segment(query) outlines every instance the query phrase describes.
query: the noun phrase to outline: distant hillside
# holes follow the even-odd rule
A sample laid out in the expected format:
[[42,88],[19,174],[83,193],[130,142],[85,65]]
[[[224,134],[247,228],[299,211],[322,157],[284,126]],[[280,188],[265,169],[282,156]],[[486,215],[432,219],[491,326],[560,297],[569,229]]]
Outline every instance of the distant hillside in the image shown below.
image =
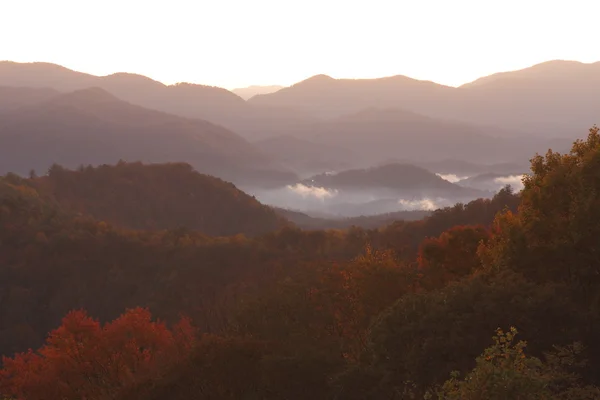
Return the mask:
[[454,88],[401,76],[376,79],[335,79],[321,74],[274,93],[256,96],[249,100],[249,104],[288,107],[329,118],[357,112],[369,108],[392,108],[408,110],[432,117],[454,119],[504,129],[507,136],[530,135],[545,137],[564,137],[575,138],[578,132],[600,121],[600,117],[597,105],[597,94],[600,90],[600,63],[587,64],[569,61],[551,61],[518,71],[495,74],[458,88]]
[[283,88],[284,86],[275,85],[265,86],[260,86],[254,85],[247,87],[243,88],[239,88],[232,90],[233,93],[239,96],[245,100],[247,100],[256,95],[273,93]]
[[265,106],[274,106],[287,107],[311,113],[321,117],[330,118],[360,111],[367,108],[376,107],[410,109],[422,110],[427,109],[434,109],[439,102],[445,102],[453,92],[454,88],[448,87],[425,81],[421,81],[402,76],[397,76],[375,79],[335,79],[325,75],[318,75],[271,94],[259,95],[249,100],[250,104]]
[[241,233],[253,235],[276,230],[285,225],[285,220],[250,196],[240,191],[232,184],[197,172],[188,164],[181,163],[165,164],[120,163],[114,166],[87,167],[74,171],[55,166],[51,168],[48,175],[33,179],[32,184],[41,194],[50,196],[66,209],[76,211],[122,227],[140,229],[171,229],[183,227],[200,231],[206,234],[222,236]]
[[287,172],[240,137],[232,132],[206,121],[184,118],[140,107],[120,100],[102,89],[91,88],[54,97],[47,101],[23,107],[4,113],[0,119],[0,173],[14,172],[23,174],[32,169],[42,173],[54,162],[74,169],[80,165],[114,163],[120,160],[152,162],[188,162],[200,172],[213,175],[232,182],[261,185],[282,185],[294,180],[296,176],[291,172]]
[[545,152],[547,150],[540,140],[530,141],[521,138],[518,146],[516,140],[501,139],[487,134],[492,132],[476,126],[450,120],[437,119],[405,110],[372,108],[311,126],[306,132],[306,136],[311,140],[320,144],[343,146],[358,155],[363,160],[372,164],[377,164],[386,159],[404,159],[412,162],[429,162],[451,158],[480,163],[503,162],[514,159],[525,159],[537,151]]
[[517,71],[500,73],[485,77],[457,89],[456,102],[448,106],[448,112],[457,118],[478,123],[490,124],[516,130],[531,132],[536,135],[548,137],[564,137],[575,138],[580,131],[600,122],[600,112],[597,98],[600,91],[600,62],[589,64],[571,61],[556,60],[536,65]]
[[0,113],[4,111],[13,110],[20,107],[33,104],[51,99],[60,93],[52,89],[43,89],[23,87],[18,87],[0,86]]
[[503,80],[528,79],[537,80],[574,81],[572,80],[585,79],[596,80],[600,71],[600,62],[590,63],[584,63],[576,61],[562,60],[551,61],[540,63],[530,67],[518,70],[497,73],[477,79],[460,87],[465,88],[471,88],[499,82]]
[[390,189],[396,191],[433,194],[458,195],[480,195],[482,194],[461,187],[445,180],[433,173],[423,168],[408,164],[389,164],[387,165],[365,169],[348,170],[335,174],[320,174],[306,180],[302,184],[331,189],[347,190],[368,189]]
[[94,87],[101,88],[121,99],[148,108],[158,110],[185,117],[207,120],[224,126],[247,138],[258,139],[278,135],[297,126],[313,120],[311,116],[278,106],[256,107],[249,104],[242,98],[226,89],[210,86],[186,83],[180,83],[173,85],[166,85],[141,75],[126,73],[117,73],[106,76],[98,76],[77,72],[58,65],[47,63],[20,63],[0,61],[0,86],[18,86],[38,88],[50,88],[63,92],[69,92]]
[[323,218],[310,216],[302,212],[279,208],[273,208],[277,213],[288,220],[292,222],[301,229],[317,230],[324,229],[347,229],[354,226],[366,229],[375,229],[381,227],[386,226],[398,221],[414,221],[423,219],[432,213],[426,210],[406,211],[401,211],[376,215],[345,218]]
[[291,136],[279,136],[262,140],[253,143],[258,149],[271,158],[301,174],[312,174],[327,171],[346,169],[353,167],[359,158],[355,153],[343,147],[332,145],[312,142],[308,140],[298,138]]

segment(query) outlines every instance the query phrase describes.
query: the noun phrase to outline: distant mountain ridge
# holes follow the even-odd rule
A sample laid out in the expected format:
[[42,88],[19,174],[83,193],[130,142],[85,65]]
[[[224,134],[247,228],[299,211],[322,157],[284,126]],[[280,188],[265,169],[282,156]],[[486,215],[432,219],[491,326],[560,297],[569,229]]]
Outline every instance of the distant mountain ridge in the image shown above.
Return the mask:
[[[358,155],[348,167],[360,167],[382,161],[377,152],[384,150],[383,159],[410,156],[412,161],[435,161],[452,158],[478,163],[506,163],[523,159],[536,152],[545,152],[550,146],[568,149],[570,142],[580,131],[600,122],[600,111],[597,106],[597,95],[600,91],[600,63],[588,64],[558,60],[540,64],[521,70],[495,74],[457,88],[414,79],[401,75],[376,79],[335,79],[326,75],[318,75],[273,93],[256,95],[247,101],[225,89],[186,83],[168,86],[141,75],[121,73],[100,77],[73,71],[53,64],[0,62],[0,86],[26,86],[30,88],[48,88],[62,92],[95,86],[133,104],[189,118],[204,119],[226,128],[251,141],[288,136],[315,143],[345,149]],[[408,113],[421,115],[421,121],[409,123]],[[0,100],[0,110],[9,106],[6,100]],[[325,165],[327,160],[321,157],[320,164]]]
[[277,135],[284,129],[313,120],[312,116],[285,109],[279,106],[254,107],[237,95],[228,90],[218,87],[186,83],[167,85],[141,75],[126,73],[117,73],[105,76],[97,76],[74,71],[58,65],[47,63],[18,63],[7,61],[0,61],[0,86],[18,86],[38,88],[49,88],[62,92],[70,92],[91,87],[101,88],[123,100],[134,104],[184,117],[203,119],[222,125],[247,138],[261,138]]
[[100,88],[89,88],[53,97],[48,100],[1,112],[0,125],[0,172],[25,173],[31,169],[44,171],[55,162],[73,169],[80,165],[114,163],[120,160],[152,162],[188,162],[199,171],[238,183],[281,185],[297,178],[294,173],[280,166],[233,132],[203,120],[184,118],[158,111],[148,109],[119,100],[115,96]]
[[397,108],[437,118],[451,119],[523,132],[548,137],[577,137],[575,133],[600,121],[600,116],[595,101],[600,90],[600,63],[589,64],[556,60],[540,64],[521,70],[496,74],[457,88],[401,76],[373,79],[335,79],[320,75],[313,77],[275,93],[255,96],[248,103],[265,106],[275,104],[330,118],[353,113],[370,108]]

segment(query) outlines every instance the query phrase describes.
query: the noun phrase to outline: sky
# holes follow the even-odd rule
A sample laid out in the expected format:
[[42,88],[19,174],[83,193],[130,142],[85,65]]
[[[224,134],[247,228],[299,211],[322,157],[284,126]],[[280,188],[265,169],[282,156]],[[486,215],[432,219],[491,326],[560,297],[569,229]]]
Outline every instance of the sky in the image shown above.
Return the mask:
[[190,82],[224,87],[230,89],[252,85],[289,85],[317,74],[326,74],[336,78],[373,78],[400,74],[452,86],[456,86],[496,72],[520,69],[548,60],[561,59],[589,62],[600,61],[599,30],[600,0],[334,0],[101,0],[0,0],[0,60],[52,62],[79,71],[100,75],[122,72],[138,73],[166,83]]

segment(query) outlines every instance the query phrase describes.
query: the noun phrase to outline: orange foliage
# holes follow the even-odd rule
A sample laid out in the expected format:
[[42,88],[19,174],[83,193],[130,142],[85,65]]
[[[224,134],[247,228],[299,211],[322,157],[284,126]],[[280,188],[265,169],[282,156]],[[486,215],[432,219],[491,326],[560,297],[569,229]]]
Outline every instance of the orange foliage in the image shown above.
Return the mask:
[[4,367],[0,372],[0,392],[19,399],[36,400],[59,399],[69,400],[113,398],[125,388],[140,381],[154,376],[163,369],[167,368],[184,359],[194,343],[195,332],[188,320],[184,318],[171,329],[161,322],[154,322],[149,311],[140,307],[128,311],[114,321],[101,326],[99,322],[91,318],[83,311],[73,311],[63,318],[62,325],[51,333],[46,342],[38,351],[18,354],[13,358],[3,358]]
[[418,260],[418,265],[423,275],[422,282],[423,287],[430,289],[443,287],[450,281],[469,275],[482,265],[477,253],[480,242],[489,240],[490,234],[484,226],[457,226],[446,231],[436,238],[428,238],[423,241],[419,249]]

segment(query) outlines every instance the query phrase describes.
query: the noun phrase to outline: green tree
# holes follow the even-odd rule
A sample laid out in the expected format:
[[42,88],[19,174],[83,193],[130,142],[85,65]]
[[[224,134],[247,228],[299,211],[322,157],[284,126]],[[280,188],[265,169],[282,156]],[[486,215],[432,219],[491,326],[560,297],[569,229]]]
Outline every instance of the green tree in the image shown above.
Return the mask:
[[507,399],[522,400],[548,400],[553,399],[576,400],[597,399],[600,394],[600,390],[595,387],[581,385],[578,376],[569,370],[582,364],[576,360],[582,348],[579,343],[566,347],[554,347],[554,352],[547,354],[545,362],[525,354],[526,342],[522,341],[516,342],[517,330],[513,327],[507,333],[498,328],[497,335],[493,337],[494,344],[485,350],[476,360],[476,367],[461,380],[458,373],[454,372],[449,380],[445,382],[438,394],[439,400],[503,400]]

